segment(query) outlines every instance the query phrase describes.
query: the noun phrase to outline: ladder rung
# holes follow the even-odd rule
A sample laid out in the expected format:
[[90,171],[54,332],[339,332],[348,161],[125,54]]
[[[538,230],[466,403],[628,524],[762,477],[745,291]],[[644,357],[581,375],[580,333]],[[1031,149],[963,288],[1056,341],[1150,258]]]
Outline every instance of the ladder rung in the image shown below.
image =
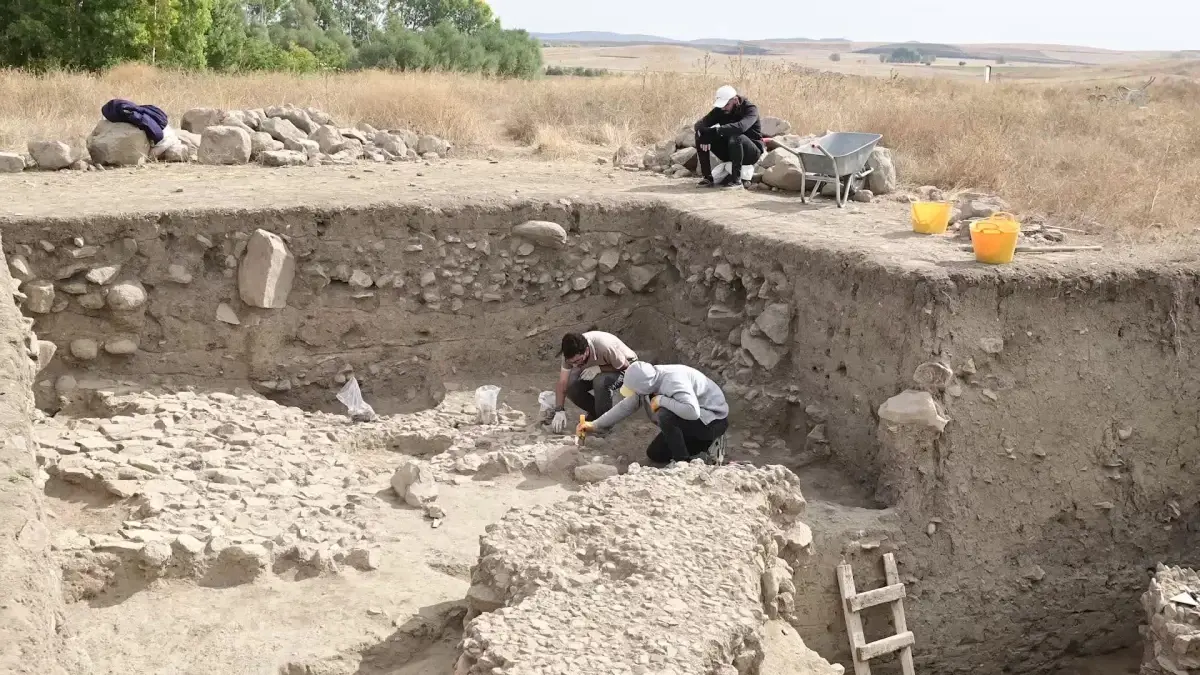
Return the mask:
[[868,608],[906,598],[905,584],[895,584],[874,590],[862,592],[847,600],[851,611],[858,612]]
[[906,632],[885,638],[857,647],[858,661],[865,661],[912,646],[915,641],[914,634],[910,632]]

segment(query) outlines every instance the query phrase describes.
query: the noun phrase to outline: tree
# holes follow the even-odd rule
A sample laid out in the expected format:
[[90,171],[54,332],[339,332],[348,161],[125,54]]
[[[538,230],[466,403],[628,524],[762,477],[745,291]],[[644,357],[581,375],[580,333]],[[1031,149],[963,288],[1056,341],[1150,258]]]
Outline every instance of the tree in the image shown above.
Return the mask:
[[387,8],[389,15],[397,15],[408,29],[417,30],[432,28],[444,22],[448,22],[461,32],[472,33],[497,22],[489,5],[482,0],[389,0]]
[[169,52],[167,62],[177,66],[189,69],[204,69],[207,64],[207,43],[208,35],[213,23],[213,0],[178,0],[178,18],[169,35]]
[[840,53],[836,53],[831,53],[828,57],[830,61],[835,62],[841,62],[841,57]]
[[901,47],[893,50],[886,60],[892,63],[922,63],[922,55],[918,51],[905,47]]
[[208,67],[217,70],[232,70],[242,64],[243,50],[248,38],[245,13],[242,3],[238,0],[213,0],[210,11],[211,20],[206,39],[206,59]]

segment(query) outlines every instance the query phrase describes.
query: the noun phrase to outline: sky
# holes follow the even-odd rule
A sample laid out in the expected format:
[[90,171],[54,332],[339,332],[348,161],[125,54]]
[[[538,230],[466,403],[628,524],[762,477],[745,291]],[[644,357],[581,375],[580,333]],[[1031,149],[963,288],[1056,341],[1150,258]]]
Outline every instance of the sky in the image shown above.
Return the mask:
[[1200,0],[993,0],[856,0],[852,2],[809,2],[800,0],[506,0],[488,0],[505,27],[540,32],[599,31],[648,34],[678,39],[716,38],[749,40],[772,38],[845,38],[866,42],[1016,43],[1065,44],[1124,50],[1169,50],[1200,49]]

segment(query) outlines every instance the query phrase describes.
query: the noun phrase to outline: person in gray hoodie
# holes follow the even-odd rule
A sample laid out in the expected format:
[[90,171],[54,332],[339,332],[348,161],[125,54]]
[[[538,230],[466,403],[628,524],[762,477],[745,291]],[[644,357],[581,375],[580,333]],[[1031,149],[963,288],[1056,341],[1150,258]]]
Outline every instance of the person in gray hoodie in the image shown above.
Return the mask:
[[[631,415],[639,408],[646,409],[661,431],[647,448],[647,457],[652,464],[664,465],[674,461],[685,462],[703,455],[717,464],[723,463],[723,436],[728,426],[728,407],[724,394],[718,385],[698,370],[682,365],[655,366],[644,362],[634,362],[627,367],[621,392],[625,399],[594,421],[580,423],[576,433],[608,430]],[[716,457],[709,449],[716,445]]]

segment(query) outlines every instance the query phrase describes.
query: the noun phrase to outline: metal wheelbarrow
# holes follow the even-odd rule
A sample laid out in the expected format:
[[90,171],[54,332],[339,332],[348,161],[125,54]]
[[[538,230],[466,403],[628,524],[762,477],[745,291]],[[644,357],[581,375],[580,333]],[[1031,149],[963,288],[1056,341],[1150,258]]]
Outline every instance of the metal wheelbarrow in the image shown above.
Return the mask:
[[[794,150],[782,144],[777,144],[800,159],[803,177],[801,183],[801,203],[807,203],[807,199],[815,196],[823,184],[832,183],[835,187],[836,206],[842,207],[850,197],[851,189],[872,173],[873,169],[867,167],[867,161],[872,151],[882,138],[880,134],[849,132],[838,132],[827,134]],[[809,195],[807,185],[810,181],[814,184]]]

